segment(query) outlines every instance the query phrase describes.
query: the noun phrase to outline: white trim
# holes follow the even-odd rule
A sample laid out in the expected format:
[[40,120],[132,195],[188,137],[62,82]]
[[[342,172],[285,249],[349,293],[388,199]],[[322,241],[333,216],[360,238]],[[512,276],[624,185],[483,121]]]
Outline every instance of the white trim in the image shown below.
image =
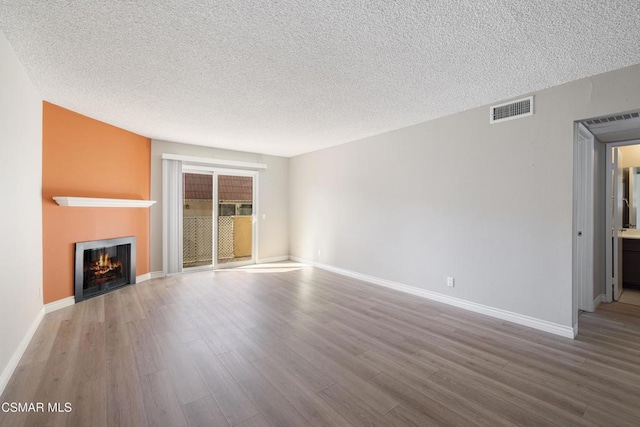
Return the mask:
[[72,197],[64,196],[54,196],[53,198],[58,205],[67,207],[107,207],[130,208],[147,208],[156,203],[156,201],[146,200],[121,199],[101,198]]
[[249,176],[256,177],[259,175],[259,171],[255,170],[251,170],[238,168],[226,168],[211,166],[202,166],[185,163],[183,164],[182,173],[196,173],[206,175],[215,175],[213,174],[236,176]]
[[595,311],[600,304],[605,301],[606,301],[606,295],[604,294],[600,294],[593,300],[592,305],[592,311]]
[[[44,309],[46,314],[74,305],[75,303],[75,296],[70,296],[44,305]],[[136,283],[140,283],[152,279],[152,273],[147,273],[136,277]]]
[[291,258],[287,255],[283,256],[271,257],[268,258],[260,259],[257,260],[257,264],[271,263],[276,262],[287,261]]
[[422,289],[396,282],[375,277],[340,268],[303,259],[292,255],[290,259],[294,261],[304,263],[329,271],[359,280],[396,290],[421,297],[489,316],[547,332],[564,337],[573,339],[577,330],[577,326],[571,327],[500,309],[480,304]]
[[[75,304],[75,296],[70,296],[44,305],[44,309],[46,314],[71,306]],[[136,283],[140,283],[149,280],[154,277],[151,275],[155,273],[165,274],[161,272],[155,272],[153,273],[146,273],[142,275],[136,277]]]
[[[56,301],[44,305],[44,310],[47,314],[60,309],[74,305],[76,301],[75,297],[65,297],[67,298],[60,299]],[[136,283],[146,282],[146,281],[151,279],[151,273],[146,273],[136,277]],[[159,272],[163,274],[165,273]]]
[[44,309],[46,314],[74,305],[75,303],[75,296],[70,296],[44,305]]
[[149,273],[151,279],[161,278],[165,277],[165,273],[162,271],[155,271]]
[[576,320],[576,322],[573,326],[573,337],[570,338],[574,339],[578,334],[578,323]]
[[615,148],[612,153],[614,161],[613,166],[612,185],[613,197],[605,200],[612,200],[613,206],[612,234],[613,260],[614,269],[613,270],[613,293],[612,297],[615,301],[619,300],[622,290],[623,283],[622,280],[623,256],[623,239],[619,238],[619,232],[623,227],[623,219],[624,177],[622,165],[623,161],[623,154],[619,148]]
[[42,307],[36,317],[32,322],[30,326],[22,340],[0,376],[0,396],[3,393],[20,360],[39,326],[45,314],[45,307]]
[[162,153],[162,159],[173,160],[179,160],[187,163],[226,167],[252,169],[267,169],[267,165],[261,163],[245,162],[228,160],[208,158],[180,155],[176,154]]
[[606,302],[613,302],[613,296],[612,289],[613,283],[613,242],[612,221],[613,217],[612,208],[613,193],[612,188],[612,163],[613,159],[612,152],[612,145],[608,144],[605,147],[605,223],[604,227],[605,237],[605,298]]
[[136,283],[140,283],[151,279],[151,272],[136,276]]

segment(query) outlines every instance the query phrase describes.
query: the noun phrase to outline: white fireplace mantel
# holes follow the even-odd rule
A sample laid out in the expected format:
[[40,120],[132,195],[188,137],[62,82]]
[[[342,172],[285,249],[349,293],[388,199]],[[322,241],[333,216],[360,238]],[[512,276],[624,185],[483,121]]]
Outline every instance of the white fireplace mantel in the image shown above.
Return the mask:
[[62,196],[54,196],[53,198],[58,205],[72,207],[108,207],[131,208],[147,208],[156,203],[156,201],[146,200],[123,199],[101,198],[72,197]]

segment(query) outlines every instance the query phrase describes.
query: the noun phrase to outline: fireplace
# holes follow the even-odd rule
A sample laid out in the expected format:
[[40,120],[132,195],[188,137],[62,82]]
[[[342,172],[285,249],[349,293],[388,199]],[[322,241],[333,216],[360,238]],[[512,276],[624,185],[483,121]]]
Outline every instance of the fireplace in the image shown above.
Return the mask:
[[121,238],[75,243],[75,303],[86,299],[106,293],[126,285],[135,283],[136,275],[136,244],[135,237],[125,237]]

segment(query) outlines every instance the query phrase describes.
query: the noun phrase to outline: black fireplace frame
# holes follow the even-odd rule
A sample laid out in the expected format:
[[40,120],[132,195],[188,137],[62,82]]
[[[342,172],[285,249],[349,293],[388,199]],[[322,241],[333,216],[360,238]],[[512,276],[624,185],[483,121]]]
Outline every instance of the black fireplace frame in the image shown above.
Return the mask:
[[[75,273],[74,294],[76,303],[97,296],[101,295],[128,285],[136,283],[136,240],[135,236],[117,238],[75,243]],[[128,282],[117,286],[107,287],[99,292],[95,292],[87,296],[84,295],[84,274],[83,269],[84,251],[120,245],[130,245],[129,273]]]

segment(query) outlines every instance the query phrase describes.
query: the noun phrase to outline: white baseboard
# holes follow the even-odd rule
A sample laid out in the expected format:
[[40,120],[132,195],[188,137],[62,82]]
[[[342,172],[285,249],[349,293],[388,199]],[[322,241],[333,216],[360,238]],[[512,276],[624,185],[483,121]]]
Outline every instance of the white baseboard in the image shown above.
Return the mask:
[[259,259],[257,261],[258,264],[269,263],[285,261],[287,261],[291,258],[287,255],[283,256],[272,257]]
[[[45,313],[49,313],[75,304],[75,297],[71,296],[66,298],[49,303],[44,305]],[[152,279],[154,273],[146,273],[136,277],[136,283],[140,283]],[[165,273],[159,272],[155,272],[162,275],[158,277],[163,277]]]
[[150,271],[149,273],[146,273],[139,276],[136,276],[136,283],[140,283],[152,279]]
[[418,296],[492,317],[511,322],[571,339],[575,338],[574,333],[577,333],[577,325],[573,327],[563,325],[505,310],[492,307],[418,288],[400,283],[387,280],[328,265],[307,260],[294,256],[290,256],[291,260],[308,264],[329,271],[359,280]]
[[43,306],[30,326],[22,340],[0,376],[0,396],[3,393],[20,360],[28,346],[42,320],[45,314],[45,308]]
[[161,278],[165,277],[165,273],[162,271],[153,271],[155,272],[150,272],[150,278],[153,279],[157,278]]
[[[71,296],[66,298],[49,303],[44,306],[45,309],[45,313],[49,313],[75,304],[75,297]],[[136,283],[140,283],[149,280],[153,278],[152,275],[154,273],[146,273],[136,277]],[[161,272],[162,276],[165,275]]]
[[600,294],[594,299],[592,307],[592,311],[595,311],[600,304],[606,300],[606,295],[604,294]]
[[75,304],[75,297],[71,296],[72,297],[67,297],[47,304],[46,303],[44,307],[45,313],[49,313],[63,308],[71,306]]

